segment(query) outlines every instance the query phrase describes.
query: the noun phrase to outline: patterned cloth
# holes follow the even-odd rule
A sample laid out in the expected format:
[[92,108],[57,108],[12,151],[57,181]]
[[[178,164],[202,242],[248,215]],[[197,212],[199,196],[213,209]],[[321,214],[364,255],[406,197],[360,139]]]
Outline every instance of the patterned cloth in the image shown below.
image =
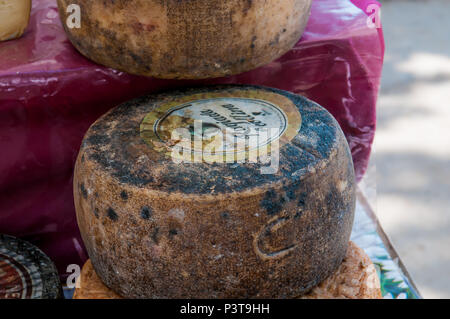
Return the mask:
[[404,272],[399,264],[399,257],[393,252],[389,252],[381,236],[377,231],[377,222],[371,217],[369,212],[360,201],[357,201],[354,225],[351,240],[364,250],[376,266],[380,279],[382,294],[385,299],[417,299],[421,298],[420,294],[416,290],[411,280]]

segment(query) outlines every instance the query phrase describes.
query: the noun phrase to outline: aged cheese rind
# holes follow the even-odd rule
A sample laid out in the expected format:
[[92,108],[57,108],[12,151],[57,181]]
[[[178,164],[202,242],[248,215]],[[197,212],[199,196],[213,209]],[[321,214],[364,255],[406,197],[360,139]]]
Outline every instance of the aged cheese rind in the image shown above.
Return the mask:
[[[85,56],[100,64],[130,73],[161,78],[193,79],[210,78],[242,73],[273,61],[291,49],[299,40],[305,28],[310,12],[312,0],[274,0],[266,1],[230,0],[193,0],[189,1],[163,0],[98,1],[93,0],[58,0],[59,10],[63,25],[73,45]],[[68,6],[73,4],[81,6],[81,28],[69,28],[66,22],[71,13],[67,13]]]
[[24,32],[28,24],[31,8],[31,0],[0,0],[0,41],[5,41],[15,39],[20,37]]
[[[355,191],[354,170],[347,142],[336,120],[323,108],[301,96],[273,89],[235,86],[221,86],[205,88],[188,89],[144,97],[121,105],[98,120],[87,132],[76,163],[74,179],[74,194],[78,221],[83,239],[94,267],[105,284],[123,296],[137,298],[286,298],[298,296],[320,283],[337,269],[345,256],[352,226],[355,203]],[[290,100],[298,108],[302,121],[298,134],[280,148],[280,169],[274,175],[262,175],[260,171],[262,164],[239,164],[173,163],[164,151],[154,149],[141,137],[139,127],[148,113],[159,109],[164,105],[194,94],[214,94],[241,95],[249,92],[269,92]]]
[[[342,264],[334,274],[328,278],[318,286],[314,288],[306,295],[301,299],[382,299],[379,279],[375,267],[369,258],[362,249],[358,247],[351,241],[347,253],[347,254]],[[83,267],[78,283],[79,285],[74,294],[73,299],[121,299],[122,297],[110,289],[105,286],[93,269],[92,264],[89,259]]]

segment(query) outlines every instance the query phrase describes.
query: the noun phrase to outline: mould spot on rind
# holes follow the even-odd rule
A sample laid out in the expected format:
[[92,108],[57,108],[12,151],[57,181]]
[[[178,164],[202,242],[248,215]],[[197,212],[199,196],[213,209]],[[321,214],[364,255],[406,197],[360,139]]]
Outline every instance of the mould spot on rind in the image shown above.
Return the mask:
[[299,197],[297,205],[301,207],[305,206],[306,202],[307,193],[305,192],[303,193],[301,193]]
[[85,187],[84,183],[81,183],[80,188],[81,193],[84,199],[87,199],[88,197],[88,193]]
[[229,213],[227,212],[223,212],[222,214],[221,212],[221,217],[225,219],[228,219],[229,217]]
[[150,207],[146,206],[142,208],[141,213],[141,218],[145,220],[149,220],[152,216],[152,211]]
[[121,198],[125,201],[128,200],[128,196],[127,192],[123,190],[120,194]]
[[294,218],[297,219],[299,218],[303,215],[303,211],[302,210],[298,210],[295,215]]
[[283,206],[283,202],[286,200],[282,199],[284,198],[278,199],[275,190],[271,190],[267,191],[262,201],[261,200],[261,205],[266,211],[269,216],[271,216],[275,215],[281,211]]
[[254,49],[256,46],[255,41],[256,43],[257,37],[258,36],[254,36],[252,39],[252,42],[250,47],[252,48],[250,49]]
[[287,199],[290,201],[294,199],[295,199],[296,195],[295,193],[295,189],[289,185],[290,186],[284,186],[283,189],[285,191]]
[[116,221],[118,220],[118,216],[116,212],[111,208],[110,207],[107,211],[107,215],[109,218],[110,219],[115,222]]
[[178,235],[178,230],[176,229],[170,229],[169,232],[169,237],[172,238],[177,235]]
[[94,211],[93,211],[96,218],[99,218],[99,209],[97,208],[95,208]]

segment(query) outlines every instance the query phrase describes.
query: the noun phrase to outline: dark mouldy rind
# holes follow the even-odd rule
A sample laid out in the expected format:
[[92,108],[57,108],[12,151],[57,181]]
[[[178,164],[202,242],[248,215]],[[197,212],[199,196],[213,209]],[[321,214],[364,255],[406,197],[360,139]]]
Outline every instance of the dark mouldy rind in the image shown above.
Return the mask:
[[[183,89],[146,96],[124,103],[103,116],[88,131],[75,167],[74,182],[74,197],[80,231],[96,272],[105,284],[121,295],[131,298],[289,298],[302,295],[331,275],[340,265],[346,253],[352,227],[355,205],[355,183],[352,159],[345,137],[335,119],[323,108],[301,96],[275,89],[239,85]],[[139,128],[146,114],[182,96],[203,93],[226,92],[231,93],[256,91],[270,92],[289,99],[299,110],[303,122],[296,137],[280,148],[280,168],[276,174],[260,175],[261,164],[187,164],[175,164],[162,152],[156,151],[140,137]],[[82,181],[89,190],[99,194],[94,203],[101,211],[114,211],[109,218],[96,218],[92,213],[92,203],[85,199],[79,186]],[[98,144],[99,139],[89,139],[91,135],[111,137],[105,144]],[[125,190],[129,196],[125,203],[118,194]],[[318,138],[318,143],[311,142],[314,136]]]
[[144,206],[142,209],[140,214],[142,219],[147,220],[148,220],[152,217],[152,213],[151,208],[147,207],[149,206]]
[[128,195],[126,191],[122,190],[120,194],[120,197],[123,199],[121,200],[127,201],[128,199]]
[[114,222],[116,222],[118,220],[118,216],[114,209],[110,208],[108,208],[107,213],[108,218]]

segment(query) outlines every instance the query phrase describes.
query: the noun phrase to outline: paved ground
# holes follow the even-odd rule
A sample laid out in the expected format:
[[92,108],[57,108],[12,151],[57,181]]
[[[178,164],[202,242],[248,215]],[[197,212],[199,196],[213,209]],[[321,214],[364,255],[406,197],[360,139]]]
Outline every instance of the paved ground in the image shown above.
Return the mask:
[[383,1],[382,16],[387,48],[378,113],[379,123],[375,146],[375,154],[378,198],[377,211],[382,224],[414,279],[420,291],[425,298],[450,298],[450,0],[409,1],[393,0]]

